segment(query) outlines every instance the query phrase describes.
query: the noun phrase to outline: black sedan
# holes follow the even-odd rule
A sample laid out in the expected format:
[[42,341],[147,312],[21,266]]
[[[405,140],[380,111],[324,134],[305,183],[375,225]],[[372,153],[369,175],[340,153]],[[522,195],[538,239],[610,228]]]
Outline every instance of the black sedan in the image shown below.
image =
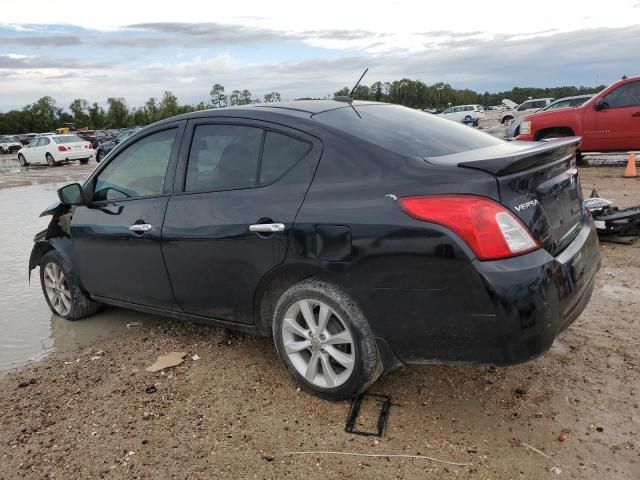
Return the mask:
[[[43,213],[53,215],[49,228],[36,236],[29,268],[39,267],[44,297],[55,314],[73,321],[95,313],[101,304],[117,305],[176,318],[273,336],[278,354],[292,375],[308,390],[327,399],[348,398],[366,389],[383,373],[405,363],[436,362],[518,363],[545,353],[557,335],[579,316],[590,298],[600,261],[597,237],[591,217],[584,207],[575,161],[579,138],[540,143],[507,142],[426,113],[388,104],[339,101],[304,101],[196,112],[164,120],[139,131],[115,148],[84,183],[60,188],[60,202]],[[69,214],[72,221],[59,222],[60,216]]]

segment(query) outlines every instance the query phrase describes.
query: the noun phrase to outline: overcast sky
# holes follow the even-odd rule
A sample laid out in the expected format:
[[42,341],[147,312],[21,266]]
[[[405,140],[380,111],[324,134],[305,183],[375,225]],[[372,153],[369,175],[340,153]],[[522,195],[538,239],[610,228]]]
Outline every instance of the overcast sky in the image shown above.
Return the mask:
[[200,1],[153,2],[110,0],[103,2],[3,0],[0,18],[0,110],[19,108],[45,95],[53,96],[63,107],[76,97],[104,103],[108,96],[125,97],[131,107],[139,105],[152,96],[160,97],[165,89],[173,91],[184,104],[206,100],[212,83],[222,83],[228,91],[248,88],[256,97],[273,90],[280,91],[284,100],[307,96],[324,96],[353,83],[366,66],[370,69],[364,84],[408,77],[430,83],[445,81],[459,88],[498,91],[520,86],[594,85],[611,83],[623,75],[640,74],[640,0],[576,1],[538,0],[534,2],[483,0],[433,2],[402,0],[388,1],[328,0],[204,2]]

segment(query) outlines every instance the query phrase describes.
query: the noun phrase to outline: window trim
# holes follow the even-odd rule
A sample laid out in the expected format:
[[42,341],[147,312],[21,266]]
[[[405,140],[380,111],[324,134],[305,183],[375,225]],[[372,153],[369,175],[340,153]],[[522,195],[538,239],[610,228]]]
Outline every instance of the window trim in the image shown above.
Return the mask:
[[[115,155],[111,155],[104,161],[100,165],[90,176],[83,185],[83,195],[88,207],[97,207],[114,203],[134,201],[144,199],[167,197],[173,193],[173,188],[178,160],[178,155],[180,151],[185,129],[186,121],[181,121],[168,123],[141,129],[130,136],[123,142],[117,146],[118,150]],[[97,178],[103,170],[133,144],[151,135],[173,129],[177,130],[167,167],[163,192],[159,194],[148,195],[127,198],[93,201],[93,196]]]
[[[268,187],[279,181],[304,160],[314,149],[314,142],[310,139],[291,132],[289,128],[280,129],[272,127],[270,123],[258,120],[232,117],[211,117],[190,120],[180,157],[180,165],[176,176],[173,195],[210,193],[245,190]],[[197,127],[204,125],[241,126],[262,129],[262,134],[256,174],[256,183],[252,186],[218,189],[186,190],[187,171],[190,158],[191,148]],[[266,133],[270,131],[288,136],[306,143],[309,147],[306,153],[296,162],[287,169],[279,176],[269,183],[259,184]]]

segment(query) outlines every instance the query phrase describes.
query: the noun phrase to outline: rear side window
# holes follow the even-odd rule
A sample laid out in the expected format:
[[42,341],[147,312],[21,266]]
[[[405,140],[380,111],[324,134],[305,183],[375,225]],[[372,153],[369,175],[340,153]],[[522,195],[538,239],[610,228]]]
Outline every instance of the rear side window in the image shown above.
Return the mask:
[[309,151],[311,147],[308,143],[280,133],[269,131],[266,134],[262,156],[260,171],[260,184],[267,184],[272,182],[282,175],[306,155]]
[[257,179],[259,154],[263,133],[261,128],[232,125],[198,125],[195,129],[189,157],[185,187],[186,191],[220,190],[244,188],[255,186]]
[[94,194],[94,201],[113,200],[163,194],[165,178],[177,130],[174,128],[149,135],[137,141],[118,154],[97,176]]
[[401,155],[420,158],[441,156],[501,144],[503,141],[486,133],[475,130],[464,125],[420,111],[396,105],[357,105],[345,107],[314,114],[314,119],[329,126]]
[[56,144],[70,143],[85,142],[80,137],[73,135],[68,135],[64,136],[54,137],[53,139]]

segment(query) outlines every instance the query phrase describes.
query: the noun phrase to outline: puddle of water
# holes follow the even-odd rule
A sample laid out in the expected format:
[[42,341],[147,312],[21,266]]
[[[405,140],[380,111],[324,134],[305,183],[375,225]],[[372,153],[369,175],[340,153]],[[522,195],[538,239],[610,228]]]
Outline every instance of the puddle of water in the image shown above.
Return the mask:
[[[122,309],[107,308],[98,314],[85,320],[73,322],[52,315],[43,297],[37,269],[33,271],[31,285],[27,279],[28,262],[33,242],[33,236],[48,225],[50,217],[38,218],[39,213],[57,200],[56,190],[64,184],[44,184],[4,189],[0,189],[0,204],[3,208],[0,219],[0,293],[0,370],[6,370],[40,358],[53,350],[66,350],[77,346],[89,345],[98,338],[117,335],[148,325],[166,321],[160,317]],[[126,324],[137,321],[139,325],[129,329]]]
[[20,172],[20,166],[16,159],[15,155],[0,155],[0,173],[16,172]]

